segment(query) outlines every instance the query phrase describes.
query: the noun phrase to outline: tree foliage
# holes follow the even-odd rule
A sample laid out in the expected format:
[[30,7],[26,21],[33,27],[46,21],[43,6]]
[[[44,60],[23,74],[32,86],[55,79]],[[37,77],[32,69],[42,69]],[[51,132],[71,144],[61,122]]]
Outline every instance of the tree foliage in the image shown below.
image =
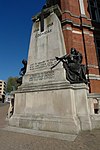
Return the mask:
[[17,81],[18,77],[9,77],[7,81],[6,93],[10,93],[11,91],[16,90],[18,86]]

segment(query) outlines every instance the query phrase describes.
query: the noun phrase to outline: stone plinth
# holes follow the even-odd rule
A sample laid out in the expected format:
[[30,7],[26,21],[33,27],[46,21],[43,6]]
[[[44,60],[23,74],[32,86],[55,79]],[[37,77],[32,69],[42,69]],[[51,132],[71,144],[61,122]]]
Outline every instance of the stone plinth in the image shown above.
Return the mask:
[[62,84],[62,90],[60,85],[60,88],[50,90],[42,91],[32,91],[32,87],[29,91],[25,88],[24,91],[18,91],[20,92],[16,93],[15,110],[13,117],[10,120],[10,125],[19,127],[32,129],[42,131],[46,131],[70,134],[76,134],[81,130],[90,130],[91,128],[90,116],[89,115],[87,99],[87,88],[85,84],[72,85]]

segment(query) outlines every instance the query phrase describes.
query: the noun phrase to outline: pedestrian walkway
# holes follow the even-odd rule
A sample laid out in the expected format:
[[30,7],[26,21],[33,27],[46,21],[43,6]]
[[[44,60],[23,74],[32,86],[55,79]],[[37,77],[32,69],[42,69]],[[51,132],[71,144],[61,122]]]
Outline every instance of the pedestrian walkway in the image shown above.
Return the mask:
[[69,142],[65,140],[58,140],[53,138],[49,138],[35,135],[30,135],[28,134],[15,132],[4,130],[4,128],[7,128],[7,122],[5,120],[7,112],[9,105],[10,104],[1,104],[0,102],[0,150],[100,150],[100,130],[96,130],[89,132],[90,131],[84,132],[79,134],[75,140],[76,141],[70,142]]
[[5,127],[7,123],[6,119],[7,115],[7,112],[9,107],[9,103],[2,103],[0,100],[0,128]]

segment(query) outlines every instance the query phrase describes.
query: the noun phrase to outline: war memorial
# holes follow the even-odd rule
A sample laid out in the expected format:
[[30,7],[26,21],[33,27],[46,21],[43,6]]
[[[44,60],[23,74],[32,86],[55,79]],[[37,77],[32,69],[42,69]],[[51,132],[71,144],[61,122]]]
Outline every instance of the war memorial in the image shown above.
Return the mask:
[[57,3],[50,5],[46,5],[37,15],[32,18],[34,22],[32,29],[29,49],[26,72],[22,79],[22,83],[15,92],[15,101],[14,112],[13,116],[9,120],[9,125],[15,127],[16,127],[38,131],[47,132],[45,131],[52,133],[52,138],[54,133],[59,133],[61,136],[69,134],[76,135],[83,130],[92,130],[93,128],[100,127],[100,116],[97,117],[94,115],[93,108],[91,101],[88,96],[89,92],[88,84],[87,80],[85,76],[85,67],[82,63],[82,55],[74,48],[71,49],[69,54],[66,54],[66,50],[65,45],[60,19],[62,13]]

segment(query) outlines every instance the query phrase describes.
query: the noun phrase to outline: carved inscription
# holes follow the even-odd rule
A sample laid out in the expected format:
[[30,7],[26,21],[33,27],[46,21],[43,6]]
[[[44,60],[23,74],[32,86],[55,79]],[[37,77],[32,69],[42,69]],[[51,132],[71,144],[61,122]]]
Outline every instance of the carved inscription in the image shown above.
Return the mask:
[[36,73],[30,76],[29,81],[29,82],[34,81],[40,81],[49,79],[53,79],[54,77],[54,71],[47,71],[49,72]]
[[35,38],[37,38],[41,36],[49,33],[52,32],[52,29],[49,29],[43,32],[39,33],[38,32],[35,36]]
[[37,70],[50,68],[52,66],[56,63],[56,59],[52,59],[44,61],[43,61],[31,64],[30,65],[30,70],[32,71],[36,71]]
[[49,24],[46,26],[49,27],[53,25],[53,22]]
[[[49,23],[51,24],[47,24],[47,28],[51,27],[53,24],[53,22]],[[37,28],[32,32],[38,32],[39,30],[39,28]]]
[[33,31],[34,32],[38,32],[39,30],[39,28],[38,28]]

